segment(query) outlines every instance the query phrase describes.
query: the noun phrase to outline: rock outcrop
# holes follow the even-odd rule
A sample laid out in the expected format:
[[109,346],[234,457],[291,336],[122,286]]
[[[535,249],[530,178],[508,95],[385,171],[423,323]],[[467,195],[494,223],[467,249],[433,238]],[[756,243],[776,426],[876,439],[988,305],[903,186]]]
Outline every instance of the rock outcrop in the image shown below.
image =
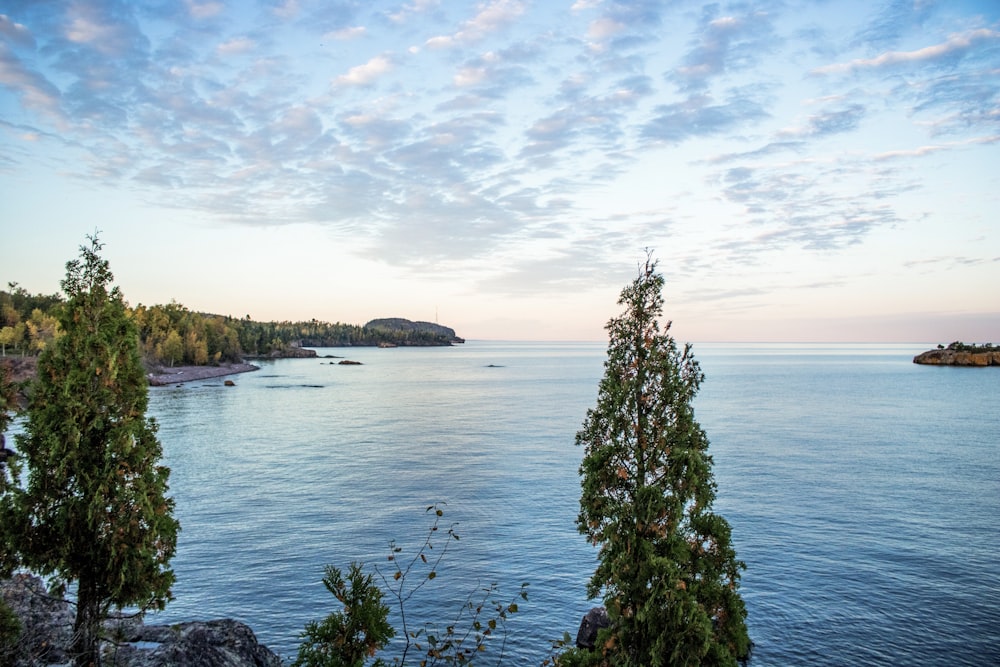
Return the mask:
[[917,364],[930,365],[973,366],[979,367],[986,366],[1000,366],[1000,348],[986,348],[970,350],[958,350],[945,348],[926,351],[914,357],[913,362]]
[[[106,640],[102,648],[104,665],[116,667],[281,667],[280,657],[258,642],[249,626],[232,619],[191,622],[172,625],[146,625],[138,618],[109,619],[105,624]],[[19,574],[0,583],[0,594],[21,622],[22,630],[11,655],[5,656],[12,667],[41,667],[47,665],[64,665],[69,662],[68,649],[71,640],[74,613],[67,601],[48,594],[41,579],[33,575]]]
[[40,578],[24,574],[19,574],[0,582],[0,596],[12,610],[21,624],[21,631],[15,646],[11,647],[13,655],[5,656],[13,667],[26,667],[38,665],[63,664],[69,662],[66,650],[70,643],[75,615],[68,602],[60,598],[50,596]]
[[247,625],[232,619],[221,619],[203,622],[190,622],[167,626],[138,624],[132,632],[123,634],[123,643],[117,644],[113,650],[116,661],[110,664],[121,665],[125,667],[281,667],[280,658],[258,642],[255,635]]

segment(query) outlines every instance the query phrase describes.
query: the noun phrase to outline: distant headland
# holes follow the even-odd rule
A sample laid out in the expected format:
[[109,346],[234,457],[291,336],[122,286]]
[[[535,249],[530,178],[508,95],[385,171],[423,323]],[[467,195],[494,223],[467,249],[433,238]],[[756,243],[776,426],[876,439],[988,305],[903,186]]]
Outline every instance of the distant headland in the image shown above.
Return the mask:
[[[252,361],[316,356],[314,348],[339,347],[376,347],[449,346],[465,342],[452,328],[429,322],[413,321],[397,317],[374,319],[363,325],[325,322],[315,319],[304,321],[256,321],[249,314],[239,317],[192,311],[175,301],[168,304],[128,307],[128,315],[139,337],[139,351],[151,384],[166,384],[220,377],[256,369]],[[54,344],[60,332],[59,314],[66,301],[61,294],[32,294],[12,281],[8,290],[0,290],[0,369],[6,379],[26,389],[26,382],[35,376],[37,359],[41,352]]]
[[919,354],[914,357],[913,362],[917,364],[930,365],[969,366],[981,367],[986,366],[1000,366],[1000,346],[995,347],[991,342],[981,345],[964,343],[956,341],[951,343],[946,347],[939,344],[937,348]]
[[415,334],[414,339],[418,341],[428,341],[410,343],[417,345],[446,345],[465,343],[464,339],[457,336],[454,329],[435,323],[420,321],[415,322],[401,318],[382,318],[372,320],[364,325],[364,329],[383,334],[387,338],[392,338],[399,334],[403,334],[404,338],[409,334]]

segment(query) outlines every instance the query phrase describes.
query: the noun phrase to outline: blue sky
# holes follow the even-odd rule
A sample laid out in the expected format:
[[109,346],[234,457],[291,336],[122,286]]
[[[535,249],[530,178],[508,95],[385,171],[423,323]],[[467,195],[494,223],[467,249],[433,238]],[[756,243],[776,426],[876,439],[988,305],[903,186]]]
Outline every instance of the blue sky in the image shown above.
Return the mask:
[[617,297],[651,248],[666,279],[667,314],[679,339],[697,341],[1000,341],[1000,1],[611,2],[606,0],[514,0],[393,2],[165,0],[146,2],[6,0],[0,13],[0,278],[51,294],[86,235],[99,229],[117,281],[132,304],[177,301],[195,310],[278,320],[311,319],[360,323],[383,315],[441,321],[468,338],[602,340]]

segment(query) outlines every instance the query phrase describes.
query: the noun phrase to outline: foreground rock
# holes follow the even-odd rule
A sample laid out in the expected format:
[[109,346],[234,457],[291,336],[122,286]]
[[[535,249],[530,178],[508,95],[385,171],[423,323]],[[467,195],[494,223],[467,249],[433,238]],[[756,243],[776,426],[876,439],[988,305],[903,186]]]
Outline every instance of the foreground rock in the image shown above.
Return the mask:
[[[106,621],[105,630],[108,638],[103,647],[103,665],[119,667],[280,667],[281,662],[278,656],[258,642],[252,630],[243,623],[230,619],[183,623],[174,625],[147,625],[134,618]],[[13,654],[0,657],[0,662],[11,667],[42,667],[48,665],[64,665],[70,662],[67,652],[71,637],[74,614],[70,604],[64,600],[49,596],[40,578],[32,575],[20,574],[0,583],[0,594],[18,617],[23,628]]]
[[930,365],[971,366],[979,367],[988,366],[1000,366],[1000,348],[981,348],[973,350],[951,349],[947,348],[926,351],[914,357],[913,362],[917,364]]
[[130,633],[123,633],[125,643],[118,643],[111,651],[116,660],[106,663],[132,667],[280,667],[281,662],[277,655],[259,643],[251,629],[244,624],[232,619],[221,619],[204,622],[189,622],[170,626],[158,625],[148,626],[140,624]]

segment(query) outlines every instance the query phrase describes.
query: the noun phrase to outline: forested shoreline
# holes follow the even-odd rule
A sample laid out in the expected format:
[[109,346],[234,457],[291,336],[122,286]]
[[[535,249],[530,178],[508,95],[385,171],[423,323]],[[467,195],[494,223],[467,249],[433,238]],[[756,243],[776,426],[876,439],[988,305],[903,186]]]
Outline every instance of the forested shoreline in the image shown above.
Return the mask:
[[[290,348],[305,347],[388,346],[445,346],[461,341],[450,328],[431,325],[403,327],[387,325],[388,320],[375,320],[365,325],[323,322],[315,319],[308,321],[255,321],[250,316],[236,317],[195,312],[176,302],[163,305],[138,305],[127,310],[139,333],[139,347],[144,363],[149,367],[171,367],[181,365],[210,365],[239,362],[244,359],[283,356]],[[61,295],[32,294],[15,283],[8,283],[9,290],[0,290],[0,356],[37,356],[60,335],[57,314],[65,302]]]

